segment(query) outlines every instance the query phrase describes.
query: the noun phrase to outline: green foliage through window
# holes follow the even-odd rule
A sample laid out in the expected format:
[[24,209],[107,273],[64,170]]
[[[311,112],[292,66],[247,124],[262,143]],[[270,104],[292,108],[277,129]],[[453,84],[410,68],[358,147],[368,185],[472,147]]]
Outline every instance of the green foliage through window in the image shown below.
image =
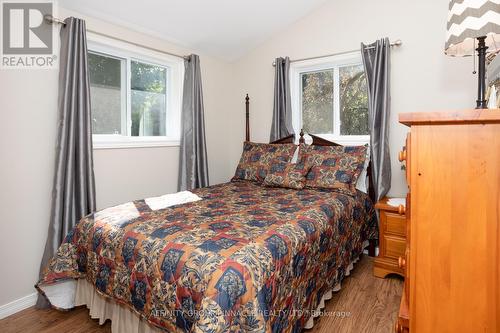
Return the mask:
[[132,104],[132,112],[131,136],[166,136],[166,115],[165,111],[166,105],[166,68],[136,61],[131,61],[131,67],[132,77],[131,84],[132,90],[131,94]]
[[320,134],[333,133],[333,105],[334,101],[333,94],[333,70],[324,70],[326,71],[311,72],[302,74],[301,78],[302,82],[302,113],[304,130],[308,133],[315,133]]
[[340,135],[365,135],[369,134],[368,123],[368,100],[365,73],[362,65],[357,65],[353,66],[339,67],[340,87]]
[[[114,134],[127,135],[127,125],[132,136],[166,136],[167,74],[167,67],[145,63],[134,60],[123,59],[96,53],[89,52],[88,58],[91,92],[92,121],[94,134]],[[127,118],[127,96],[124,77],[127,64],[130,64],[130,97],[131,123]]]
[[[362,64],[357,64],[316,71],[306,72],[300,74],[302,97],[301,103],[302,111],[302,126],[307,133],[321,134],[360,135],[369,135],[368,120],[368,101],[366,81],[364,70]],[[337,118],[340,123],[338,127],[334,125]],[[340,133],[336,133],[335,128],[340,128]],[[337,86],[339,91],[335,91],[335,86]],[[338,85],[334,84],[338,79]]]
[[122,88],[122,66],[125,66],[124,60],[94,53],[88,53],[88,60],[89,69],[92,123],[92,129],[94,134],[123,134],[122,121],[122,114],[124,114],[124,105],[122,105],[122,97],[123,92]]
[[101,55],[92,53],[89,53],[88,58],[89,69],[90,75],[90,80],[91,84],[96,85],[101,85],[111,87],[119,88],[121,85],[121,60],[119,59]]

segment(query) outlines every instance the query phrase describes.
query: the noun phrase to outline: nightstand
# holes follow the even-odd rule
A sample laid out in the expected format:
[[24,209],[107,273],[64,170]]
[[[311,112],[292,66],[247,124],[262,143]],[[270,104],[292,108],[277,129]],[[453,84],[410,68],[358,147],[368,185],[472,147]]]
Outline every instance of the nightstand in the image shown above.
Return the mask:
[[404,277],[404,267],[400,261],[405,257],[406,245],[406,219],[404,206],[395,207],[387,204],[388,198],[384,197],[374,207],[379,210],[380,223],[379,228],[379,255],[375,258],[373,271],[374,275],[381,278],[385,278],[390,273],[398,274]]

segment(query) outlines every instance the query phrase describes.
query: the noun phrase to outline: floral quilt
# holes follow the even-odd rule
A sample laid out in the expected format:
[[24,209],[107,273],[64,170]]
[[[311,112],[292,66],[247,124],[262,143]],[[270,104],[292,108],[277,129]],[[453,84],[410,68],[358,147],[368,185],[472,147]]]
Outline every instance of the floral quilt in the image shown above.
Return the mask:
[[248,181],[235,181],[193,191],[203,200],[153,211],[143,199],[127,204],[123,212],[115,211],[117,218],[103,218],[98,212],[83,218],[68,235],[47,268],[37,287],[69,279],[87,279],[99,293],[129,307],[150,324],[171,332],[300,332],[323,294],[343,279],[347,267],[362,251],[362,245],[365,240],[377,237],[377,224],[373,206],[367,195],[359,192],[352,196],[328,190],[308,189],[297,190],[264,186]]

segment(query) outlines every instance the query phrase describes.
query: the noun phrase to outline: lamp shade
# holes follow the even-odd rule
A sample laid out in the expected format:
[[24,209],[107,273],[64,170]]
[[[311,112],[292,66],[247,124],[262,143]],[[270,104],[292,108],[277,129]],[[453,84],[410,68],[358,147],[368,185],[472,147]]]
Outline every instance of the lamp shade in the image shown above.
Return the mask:
[[447,28],[447,35],[445,47],[445,54],[452,56],[472,56],[476,47],[476,38],[486,36],[485,42],[489,52],[500,50],[500,0],[451,0],[449,4],[449,8]]

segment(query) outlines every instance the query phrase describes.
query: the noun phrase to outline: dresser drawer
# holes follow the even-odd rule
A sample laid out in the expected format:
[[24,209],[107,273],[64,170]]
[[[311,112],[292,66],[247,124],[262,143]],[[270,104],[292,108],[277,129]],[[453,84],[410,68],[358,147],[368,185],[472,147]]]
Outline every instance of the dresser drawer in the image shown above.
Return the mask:
[[385,252],[385,256],[388,257],[392,258],[397,259],[402,256],[404,257],[406,248],[406,240],[403,238],[397,236],[385,235],[384,234],[385,246],[386,244]]
[[394,234],[402,237],[406,237],[406,218],[404,215],[400,215],[396,213],[388,212],[383,212],[383,217],[385,220],[386,229],[386,233]]
[[382,198],[375,206],[379,211],[380,220],[379,233],[379,253],[374,262],[374,275],[383,278],[389,274],[398,274],[404,277],[404,268],[398,267],[398,260],[400,256],[404,256],[404,252],[406,247],[406,221],[405,210],[400,207],[391,206],[388,203],[389,198]]

